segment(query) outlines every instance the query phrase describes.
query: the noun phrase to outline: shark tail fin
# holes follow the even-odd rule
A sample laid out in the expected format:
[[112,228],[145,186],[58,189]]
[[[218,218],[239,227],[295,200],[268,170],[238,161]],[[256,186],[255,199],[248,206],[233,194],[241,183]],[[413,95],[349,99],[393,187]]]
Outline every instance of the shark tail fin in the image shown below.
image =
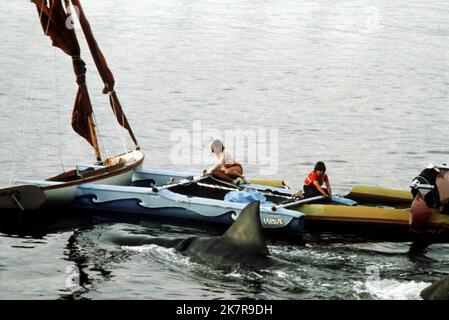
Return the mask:
[[260,219],[260,201],[254,201],[246,206],[241,212],[238,217],[231,226],[224,234],[222,237],[235,243],[242,247],[247,247],[263,255],[268,255],[269,251],[267,247]]

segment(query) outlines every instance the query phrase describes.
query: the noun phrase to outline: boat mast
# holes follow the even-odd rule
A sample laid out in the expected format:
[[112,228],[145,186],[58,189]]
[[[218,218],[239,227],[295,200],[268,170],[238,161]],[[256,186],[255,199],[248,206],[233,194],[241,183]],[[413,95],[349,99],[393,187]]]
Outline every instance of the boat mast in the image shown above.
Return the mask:
[[139,146],[126,117],[121,106],[114,88],[115,81],[111,71],[93,35],[92,31],[82,8],[79,0],[31,0],[36,6],[44,33],[51,38],[53,46],[57,47],[72,58],[72,64],[78,88],[72,113],[72,128],[94,148],[97,160],[101,163],[101,155],[98,136],[97,138],[96,125],[91,102],[86,84],[86,65],[80,56],[80,49],[73,25],[68,25],[68,22],[72,23],[74,14],[71,11],[71,4],[78,17],[82,30],[87,41],[93,59],[105,86],[103,90],[103,94],[108,94],[111,106],[118,122],[123,128],[127,129],[138,150]]
[[[92,146],[94,149],[97,161],[100,162],[102,161],[99,143],[95,128],[96,126],[93,114],[93,110],[92,109],[92,113],[88,114],[87,117],[87,122],[89,131],[90,139],[91,143],[92,141]],[[74,18],[73,14],[71,10],[70,1],[68,0],[64,0],[64,4],[68,15],[72,20],[72,22]],[[80,85],[86,85],[84,84],[86,83],[82,84]]]
[[97,161],[100,162],[102,161],[101,156],[100,149],[97,136],[96,134],[94,118],[93,119],[93,114],[90,114],[88,117],[88,121],[89,131],[95,152]]
[[114,77],[98,44],[93,34],[89,23],[79,0],[70,0],[76,10],[75,10],[83,32],[88,44],[89,49],[96,66],[99,74],[103,81],[104,85],[103,94],[109,94],[109,98],[111,107],[118,123],[129,132],[130,136],[134,143],[138,151],[140,148],[125,114],[114,88],[115,82]]

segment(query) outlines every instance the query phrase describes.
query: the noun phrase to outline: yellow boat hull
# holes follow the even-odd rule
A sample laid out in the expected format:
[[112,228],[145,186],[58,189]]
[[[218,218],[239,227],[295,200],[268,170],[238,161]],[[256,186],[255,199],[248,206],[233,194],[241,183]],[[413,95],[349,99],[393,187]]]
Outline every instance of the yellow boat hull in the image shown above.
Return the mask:
[[260,185],[269,186],[277,188],[286,188],[287,186],[283,180],[275,179],[252,179],[248,181],[250,182],[248,183]]
[[[410,218],[410,209],[402,209],[386,208],[362,206],[350,206],[323,204],[305,204],[291,209],[293,209],[304,213],[306,221],[306,228],[308,220],[323,221],[329,221],[352,222],[367,224],[385,224],[401,226],[408,226]],[[433,214],[428,225],[431,227],[449,229],[449,215],[437,214]]]
[[[410,223],[410,211],[409,207],[413,200],[411,192],[407,191],[368,186],[354,186],[349,194],[345,198],[351,199],[359,202],[358,206],[351,206],[328,204],[305,204],[289,208],[304,213],[306,221],[305,227],[307,228],[307,221],[312,222],[317,226],[322,222],[329,222],[333,226],[333,221],[336,224],[352,224],[368,226],[384,226],[401,227],[404,229],[409,229]],[[427,227],[436,230],[449,229],[449,215],[434,213],[431,217]],[[250,181],[251,183],[277,187],[282,187],[286,184],[281,180],[270,180],[256,179]],[[380,204],[399,207],[399,208],[369,206],[364,204]]]
[[354,186],[351,191],[347,196],[345,197],[359,202],[370,203],[399,204],[411,204],[413,200],[411,192],[407,191],[391,189],[377,187],[365,186]]

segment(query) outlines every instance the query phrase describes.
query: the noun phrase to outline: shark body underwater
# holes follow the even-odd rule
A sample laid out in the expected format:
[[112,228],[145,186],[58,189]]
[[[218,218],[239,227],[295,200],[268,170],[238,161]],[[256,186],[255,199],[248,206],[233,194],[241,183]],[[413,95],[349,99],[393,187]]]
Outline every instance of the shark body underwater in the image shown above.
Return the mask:
[[422,289],[421,296],[422,298],[426,300],[449,300],[449,276],[446,276],[423,290]]
[[259,201],[255,201],[246,206],[241,212],[238,217],[229,228],[222,236],[208,237],[193,237],[178,239],[170,239],[158,238],[142,235],[135,235],[111,233],[102,234],[103,239],[115,245],[122,246],[139,246],[152,244],[168,248],[174,248],[179,252],[195,260],[221,268],[226,268],[236,266],[259,269],[262,269],[290,264],[288,262],[271,256],[266,243],[260,219]]

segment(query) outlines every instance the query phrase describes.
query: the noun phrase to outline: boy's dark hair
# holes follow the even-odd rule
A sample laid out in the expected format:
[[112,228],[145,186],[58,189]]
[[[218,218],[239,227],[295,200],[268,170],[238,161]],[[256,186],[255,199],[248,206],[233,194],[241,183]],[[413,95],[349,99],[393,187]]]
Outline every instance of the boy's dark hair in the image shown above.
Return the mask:
[[314,171],[319,171],[317,170],[325,172],[326,171],[326,167],[324,163],[325,162],[319,161],[315,164]]
[[211,152],[214,152],[214,149],[221,149],[222,152],[223,150],[224,152],[225,148],[222,142],[220,141],[222,140],[217,139],[213,141],[211,145]]

